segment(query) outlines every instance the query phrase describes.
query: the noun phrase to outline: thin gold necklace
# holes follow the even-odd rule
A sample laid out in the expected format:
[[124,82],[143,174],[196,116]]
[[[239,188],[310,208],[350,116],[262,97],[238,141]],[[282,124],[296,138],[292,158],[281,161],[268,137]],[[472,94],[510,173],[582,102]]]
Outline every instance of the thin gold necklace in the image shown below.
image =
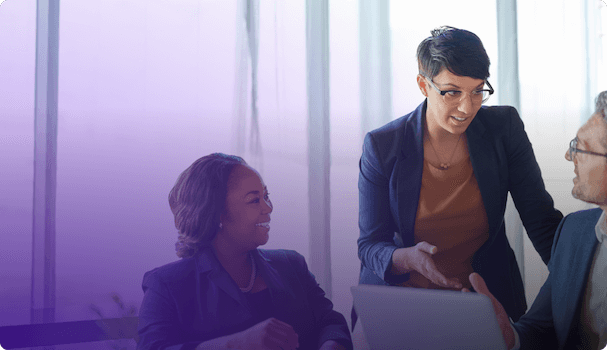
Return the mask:
[[460,134],[460,135],[448,163],[444,163],[440,158],[433,144],[430,136],[428,131],[428,135],[429,141],[434,152],[436,156],[440,163],[439,168],[441,170],[447,170],[450,168],[452,159],[453,159],[454,155],[462,136],[462,134]]

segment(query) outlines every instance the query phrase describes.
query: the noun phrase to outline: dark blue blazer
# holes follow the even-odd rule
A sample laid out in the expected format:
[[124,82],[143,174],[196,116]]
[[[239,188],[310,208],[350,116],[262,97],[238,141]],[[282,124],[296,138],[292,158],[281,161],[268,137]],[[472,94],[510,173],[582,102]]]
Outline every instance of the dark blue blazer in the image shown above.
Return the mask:
[[[483,106],[469,126],[466,133],[472,167],[479,187],[489,223],[489,240],[474,254],[472,266],[485,280],[490,290],[502,304],[511,318],[516,321],[527,309],[523,283],[515,257],[505,234],[504,215],[509,191],[531,241],[545,263],[549,262],[554,233],[563,215],[554,207],[552,198],[545,189],[539,168],[522,122],[515,108],[507,106],[487,107]],[[385,285],[396,284],[407,280],[410,274],[394,275],[390,273],[393,251],[400,247],[414,246],[414,230],[421,185],[423,165],[423,131],[426,101],[412,112],[368,133],[365,138],[360,162],[359,189],[359,225],[358,254],[361,261],[360,283]]]
[[[193,349],[201,342],[241,331],[255,325],[250,323],[253,317],[249,303],[237,285],[221,265],[209,246],[195,257],[182,259],[147,272],[143,280],[144,297],[139,315],[139,336],[138,349]],[[269,289],[275,313],[274,317],[291,325],[299,336],[300,349],[318,349],[326,340],[333,339],[352,349],[352,344],[345,317],[333,309],[333,305],[308,270],[304,257],[293,250],[258,250],[252,252],[258,268]]]
[[585,340],[578,327],[581,309],[590,272],[595,252],[598,242],[595,232],[595,226],[602,213],[601,208],[577,212],[570,214],[563,219],[558,228],[554,240],[551,260],[548,265],[549,275],[528,313],[523,316],[514,326],[518,333],[522,350],[529,349],[577,349],[579,345],[584,344]]

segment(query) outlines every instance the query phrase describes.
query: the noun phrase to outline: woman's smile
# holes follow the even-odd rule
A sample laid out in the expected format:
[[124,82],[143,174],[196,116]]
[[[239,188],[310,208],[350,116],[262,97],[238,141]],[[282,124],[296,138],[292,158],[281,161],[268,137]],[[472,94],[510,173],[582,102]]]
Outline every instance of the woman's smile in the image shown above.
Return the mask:
[[268,222],[264,222],[256,224],[256,226],[264,228],[269,230],[270,228],[270,221],[266,221]]

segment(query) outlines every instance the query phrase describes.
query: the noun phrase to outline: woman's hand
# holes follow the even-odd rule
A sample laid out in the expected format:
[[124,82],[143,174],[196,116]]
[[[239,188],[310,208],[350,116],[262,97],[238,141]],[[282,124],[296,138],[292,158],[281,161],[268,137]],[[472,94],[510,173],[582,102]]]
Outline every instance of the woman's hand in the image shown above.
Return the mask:
[[319,350],[346,350],[346,347],[337,342],[333,340],[326,340],[322,345]]
[[[508,349],[512,349],[515,344],[515,335],[508,316],[502,305],[489,291],[483,278],[477,273],[472,273],[469,277],[472,286],[476,292],[488,296],[492,303],[501,330]],[[470,292],[467,288],[463,288],[462,292]]]
[[408,273],[412,271],[416,271],[421,274],[433,283],[440,286],[450,288],[461,289],[462,285],[457,278],[447,279],[437,268],[431,256],[437,252],[437,247],[430,244],[424,241],[419,243],[412,247],[395,249],[392,258],[392,273],[401,274]]
[[237,344],[243,349],[260,350],[293,350],[297,349],[299,345],[298,340],[298,336],[292,326],[275,318],[269,318],[242,332],[235,334],[237,340]]
[[269,318],[241,332],[207,341],[202,343],[197,346],[196,350],[236,349],[259,350],[295,350],[299,347],[298,336],[292,326],[275,318]]

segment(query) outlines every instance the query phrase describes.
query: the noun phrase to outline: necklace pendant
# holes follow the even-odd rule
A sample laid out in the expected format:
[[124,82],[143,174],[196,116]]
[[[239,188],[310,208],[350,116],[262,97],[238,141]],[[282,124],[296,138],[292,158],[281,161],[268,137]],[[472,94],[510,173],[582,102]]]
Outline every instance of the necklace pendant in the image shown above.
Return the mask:
[[450,165],[449,164],[441,163],[439,166],[440,170],[445,170],[449,169]]

